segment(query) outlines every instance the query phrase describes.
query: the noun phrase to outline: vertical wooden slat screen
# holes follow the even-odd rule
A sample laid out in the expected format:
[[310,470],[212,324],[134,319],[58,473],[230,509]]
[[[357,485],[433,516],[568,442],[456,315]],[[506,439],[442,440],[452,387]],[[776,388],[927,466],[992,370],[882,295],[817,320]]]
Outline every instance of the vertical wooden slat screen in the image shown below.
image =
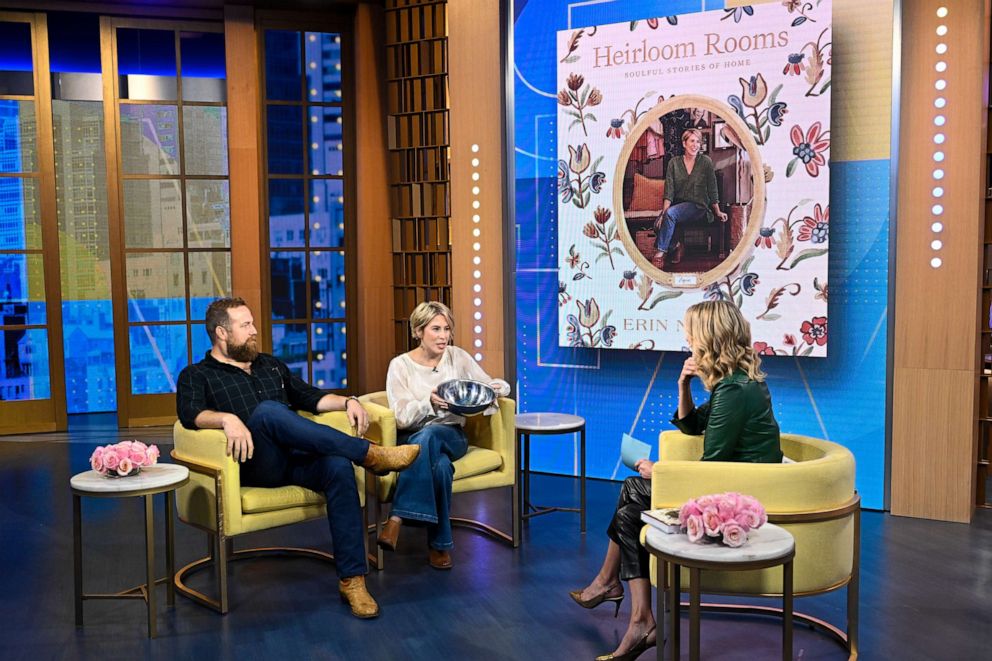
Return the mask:
[[386,0],[387,145],[389,153],[390,204],[392,227],[393,280],[393,323],[397,352],[412,346],[407,324],[409,314],[419,302],[435,299],[451,306],[451,270],[448,148],[449,144],[447,72],[446,0]]

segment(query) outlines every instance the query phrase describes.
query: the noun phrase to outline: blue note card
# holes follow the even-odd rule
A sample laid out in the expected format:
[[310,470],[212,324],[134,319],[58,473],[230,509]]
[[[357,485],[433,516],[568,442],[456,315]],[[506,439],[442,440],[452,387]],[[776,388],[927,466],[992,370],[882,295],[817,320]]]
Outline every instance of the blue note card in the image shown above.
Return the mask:
[[621,450],[621,458],[623,463],[632,470],[635,470],[635,463],[642,459],[648,459],[650,454],[651,449],[650,445],[634,438],[628,434],[624,433],[622,437]]

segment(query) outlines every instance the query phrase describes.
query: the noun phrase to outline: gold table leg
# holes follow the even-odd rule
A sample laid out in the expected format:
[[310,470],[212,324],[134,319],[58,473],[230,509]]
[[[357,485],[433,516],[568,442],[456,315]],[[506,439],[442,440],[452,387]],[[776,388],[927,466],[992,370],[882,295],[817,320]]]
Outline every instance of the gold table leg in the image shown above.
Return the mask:
[[151,639],[156,637],[155,585],[156,580],[154,573],[155,568],[154,557],[153,500],[151,495],[145,495],[145,534],[146,556],[146,575],[148,630],[148,635]]
[[166,553],[167,573],[166,577],[167,595],[167,605],[172,609],[175,605],[175,588],[174,583],[175,573],[174,530],[175,529],[173,515],[175,504],[175,491],[166,491],[166,511],[165,516],[166,538]]
[[73,549],[74,571],[74,597],[75,623],[76,627],[83,627],[82,572],[81,522],[81,497],[73,493],[73,541],[74,545]]
[[700,569],[693,567],[690,570],[690,583],[689,588],[690,602],[689,625],[689,647],[690,661],[699,661],[700,653]]
[[672,661],[679,661],[681,656],[680,649],[680,637],[681,577],[681,566],[672,562],[672,581],[670,614],[672,647],[671,652],[671,657]]
[[792,657],[793,641],[793,562],[790,558],[783,566],[783,657],[784,661],[791,661]]

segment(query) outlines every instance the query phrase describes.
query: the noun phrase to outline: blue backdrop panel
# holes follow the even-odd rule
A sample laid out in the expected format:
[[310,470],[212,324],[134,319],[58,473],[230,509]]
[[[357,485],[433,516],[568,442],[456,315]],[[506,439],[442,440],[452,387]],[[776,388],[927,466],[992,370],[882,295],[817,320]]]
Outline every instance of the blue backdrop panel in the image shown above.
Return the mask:
[[[625,432],[655,445],[659,432],[673,427],[669,422],[677,404],[675,383],[686,354],[675,352],[609,351],[557,347],[557,308],[559,304],[556,202],[555,70],[554,38],[556,30],[676,13],[724,8],[722,2],[605,2],[592,4],[557,0],[531,0],[515,3],[515,183],[517,258],[517,352],[520,411],[552,410],[583,415],[587,421],[587,471],[590,476],[621,479],[631,473],[619,463],[620,436]],[[763,362],[782,430],[825,438],[848,446],[857,457],[857,487],[867,508],[882,508],[884,503],[884,481],[889,229],[889,160],[831,163],[831,240],[829,290],[830,356],[824,359],[769,357]],[[539,437],[532,440],[531,465],[534,470],[578,475],[578,436]],[[697,402],[705,401],[706,393],[697,383],[694,392]]]

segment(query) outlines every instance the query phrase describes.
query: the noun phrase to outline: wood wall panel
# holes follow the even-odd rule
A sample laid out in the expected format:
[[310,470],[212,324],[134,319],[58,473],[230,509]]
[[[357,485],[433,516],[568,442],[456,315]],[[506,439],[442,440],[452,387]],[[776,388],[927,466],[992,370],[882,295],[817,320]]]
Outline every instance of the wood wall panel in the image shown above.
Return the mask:
[[263,285],[261,264],[265,263],[264,247],[268,241],[261,231],[266,225],[261,216],[260,177],[261,130],[259,102],[260,94],[260,75],[253,7],[229,5],[224,10],[226,59],[227,63],[228,126],[232,256],[231,271],[233,295],[242,297],[253,311],[264,349],[270,352],[270,323],[263,311]]
[[[449,85],[451,136],[450,161],[452,296],[459,345],[482,356],[481,365],[490,375],[507,375],[504,333],[504,270],[513,266],[505,258],[503,247],[504,217],[504,183],[505,157],[503,127],[503,75],[501,63],[500,9],[498,0],[459,0],[448,4]],[[482,311],[482,320],[474,320],[475,311]],[[475,256],[480,256],[481,264],[472,263]],[[483,332],[476,334],[474,329],[479,324]],[[475,285],[481,285],[481,292],[474,292]],[[475,340],[481,340],[481,348],[475,345]],[[480,174],[476,182],[473,173]]]
[[[891,449],[891,509],[894,514],[959,521],[970,521],[973,507],[976,430],[978,344],[977,335],[984,206],[984,141],[977,139],[986,123],[984,80],[988,59],[988,0],[963,0],[953,3],[921,0],[903,4],[900,134],[893,360],[893,413]],[[944,231],[934,234],[930,225],[939,219],[944,225]],[[940,199],[933,198],[932,189],[939,184],[945,191]],[[938,128],[933,121],[938,113],[946,117],[946,124]],[[949,44],[946,54],[936,54],[937,43]],[[950,8],[947,16],[939,19],[936,11],[942,6]],[[947,70],[939,73],[934,67],[939,60],[947,63]],[[946,88],[938,93],[935,86],[937,79],[946,80]],[[931,206],[939,202],[944,212],[935,217]],[[940,165],[933,158],[937,149],[946,156]],[[938,96],[947,100],[943,110],[934,106]],[[947,25],[947,36],[938,37],[937,26]],[[933,140],[939,131],[946,141],[938,147]],[[933,178],[937,166],[945,171],[942,180]],[[930,246],[935,238],[944,244],[938,251]],[[943,261],[938,269],[930,265],[934,256]]]
[[352,390],[359,392],[370,392],[384,389],[388,363],[401,348],[396,346],[393,324],[393,276],[387,152],[385,132],[386,99],[383,81],[385,72],[384,15],[382,8],[363,4],[357,8],[355,28],[355,55],[356,217],[358,255],[357,266],[357,315],[358,331],[356,340],[357,382]]

